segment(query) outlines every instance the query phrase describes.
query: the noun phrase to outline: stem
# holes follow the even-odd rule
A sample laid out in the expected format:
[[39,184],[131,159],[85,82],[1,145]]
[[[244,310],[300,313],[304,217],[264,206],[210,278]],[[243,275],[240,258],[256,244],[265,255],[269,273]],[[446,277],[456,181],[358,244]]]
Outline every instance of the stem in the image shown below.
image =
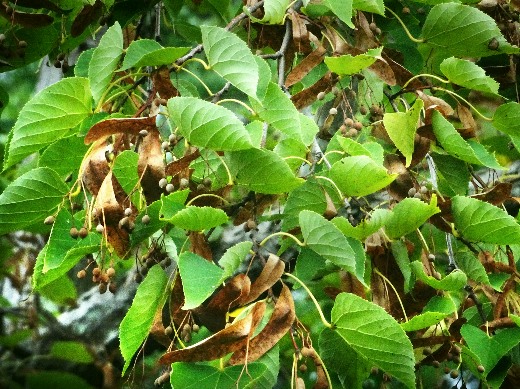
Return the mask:
[[234,102],[241,105],[249,111],[253,116],[256,115],[256,112],[250,107],[245,103],[239,100],[231,98],[227,98],[229,99],[222,99],[215,103],[218,105],[219,105],[224,102]]
[[309,161],[304,158],[296,156],[288,156],[283,158],[284,160],[291,159],[296,159],[300,160],[304,163],[310,165],[312,165]]
[[222,157],[217,153],[215,152],[216,155],[219,159],[223,165],[227,173],[228,177],[228,185],[233,185],[233,178],[229,169],[229,168]]
[[451,83],[450,82],[449,80],[445,80],[435,75],[431,74],[419,74],[412,77],[403,85],[402,89],[406,89],[406,88],[412,81],[421,77],[429,77],[437,80],[440,82],[447,84]]
[[289,233],[281,231],[270,234],[259,243],[260,248],[261,247],[271,238],[277,236],[285,236],[289,237],[295,241],[299,246],[303,247],[306,245],[297,238],[293,235]]
[[195,74],[189,70],[183,67],[178,67],[178,69],[179,69],[186,72],[192,76],[199,81],[210,96],[213,96],[214,94],[204,82],[202,79]]
[[205,61],[199,58],[195,57],[189,59],[182,65],[186,64],[190,62],[198,62],[203,65],[204,69],[206,70],[210,70],[211,68]]
[[318,302],[310,290],[305,284],[303,281],[302,281],[297,277],[290,273],[285,272],[284,275],[289,277],[293,279],[299,283],[305,290],[315,305],[317,309],[320,316],[322,322],[326,327],[330,329],[334,329],[334,326],[326,320],[320,306]]
[[335,182],[329,178],[324,176],[315,176],[316,179],[323,179],[327,181],[333,185],[333,186],[336,190],[339,195],[339,196],[341,200],[345,199],[345,196],[344,196],[339,188]]
[[462,100],[465,103],[479,116],[484,120],[489,121],[493,121],[493,118],[490,118],[484,115],[474,106],[468,101],[464,98],[458,94],[452,91],[439,87],[432,87],[432,90],[439,90],[447,93],[458,99]]
[[[145,77],[146,76],[150,76],[150,74],[148,73],[133,73],[135,74],[131,74],[125,75],[116,79],[110,83],[102,95],[95,109],[95,112],[99,112],[104,104],[106,103],[105,98],[113,87],[125,79],[133,77],[141,76]],[[131,90],[131,88],[128,89]]]
[[425,253],[430,253],[430,250],[426,241],[423,235],[417,227],[416,231],[420,240],[424,250],[427,252]]
[[224,203],[229,204],[229,202],[220,196],[212,193],[204,193],[199,195],[198,195],[191,199],[186,205],[187,206],[191,205],[194,201],[200,198],[205,197],[214,197],[219,199],[223,201]]
[[374,273],[375,273],[383,279],[392,289],[397,297],[405,318],[405,321],[408,321],[408,318],[402,301],[397,291],[393,285],[388,278],[381,273],[377,268],[374,268]]
[[396,13],[389,8],[387,7],[385,7],[387,11],[389,11],[398,21],[402,26],[409,39],[416,43],[424,43],[425,41],[424,39],[420,39],[413,37],[408,29],[404,23]]

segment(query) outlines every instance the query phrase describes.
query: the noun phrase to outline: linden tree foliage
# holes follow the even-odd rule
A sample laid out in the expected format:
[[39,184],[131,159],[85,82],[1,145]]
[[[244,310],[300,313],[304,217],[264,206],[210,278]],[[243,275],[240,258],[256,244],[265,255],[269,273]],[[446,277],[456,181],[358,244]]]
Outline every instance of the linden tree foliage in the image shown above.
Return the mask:
[[[520,2],[516,1],[277,0],[125,1],[20,0],[3,2],[0,7],[0,107],[9,125],[0,141],[3,158],[0,203],[0,259],[3,279],[20,292],[20,306],[8,296],[0,298],[1,387],[64,386],[94,388],[93,377],[66,366],[87,365],[114,387],[151,384],[176,388],[329,388],[469,386],[472,381],[489,388],[516,387],[520,345],[517,265],[520,254],[518,164],[520,141],[520,105],[517,82]],[[82,290],[98,288],[93,298],[104,298],[105,315],[114,312],[118,343],[109,353],[99,353],[88,336],[61,335],[48,350],[37,346],[30,358],[60,358],[69,361],[60,373],[42,364],[20,372],[18,346],[64,325],[64,307],[83,303]],[[17,107],[16,77],[38,66],[41,74],[52,68],[62,76]],[[131,295],[126,305],[116,300],[122,289]]]

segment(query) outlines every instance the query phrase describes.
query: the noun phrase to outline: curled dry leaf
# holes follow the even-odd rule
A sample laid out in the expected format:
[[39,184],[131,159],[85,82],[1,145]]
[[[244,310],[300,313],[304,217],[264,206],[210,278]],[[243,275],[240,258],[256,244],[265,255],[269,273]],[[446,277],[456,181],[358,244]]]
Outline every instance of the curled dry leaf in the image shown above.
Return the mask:
[[103,181],[110,170],[105,153],[110,152],[111,148],[104,140],[99,140],[94,143],[88,156],[84,159],[80,168],[82,182],[92,195],[97,195]]
[[149,130],[149,134],[143,138],[139,147],[138,174],[141,179],[141,187],[142,185],[144,195],[148,204],[159,199],[162,191],[158,184],[159,180],[165,176],[165,166],[163,154],[161,147],[160,132],[154,127],[153,129]]
[[266,325],[259,334],[250,340],[248,348],[239,350],[234,353],[229,361],[230,365],[244,364],[247,362],[252,362],[258,359],[278,343],[278,342],[290,329],[295,319],[295,309],[292,295],[288,287],[284,285],[276,303],[272,314]]
[[391,86],[397,85],[396,78],[394,72],[392,68],[384,58],[377,56],[377,59],[375,63],[371,65],[368,69],[374,73],[385,83]]
[[117,225],[120,219],[124,217],[124,210],[116,197],[116,193],[114,189],[113,180],[113,173],[110,171],[105,177],[99,189],[94,206],[95,209],[100,220],[104,220],[107,225],[113,224]]
[[162,345],[167,348],[172,344],[171,340],[165,333],[165,329],[162,318],[162,313],[163,307],[158,308],[155,314],[150,332],[151,335],[154,339],[156,341]]
[[86,135],[84,140],[85,144],[89,144],[97,140],[106,138],[107,136],[119,133],[137,136],[141,130],[146,130],[150,132],[156,129],[156,117],[144,117],[142,118],[117,118],[104,120],[93,125]]
[[419,90],[415,92],[419,98],[423,100],[424,104],[424,107],[426,111],[425,124],[431,124],[431,114],[433,109],[438,110],[445,117],[453,115],[454,111],[452,107],[444,100],[434,96],[428,95]]
[[254,219],[257,214],[261,215],[265,209],[275,202],[277,199],[277,195],[260,194],[256,194],[255,200],[248,201],[239,209],[238,213],[232,223],[236,226],[241,224],[247,221],[247,220]]
[[309,34],[307,27],[307,21],[291,8],[289,8],[288,13],[291,20],[292,30],[292,36],[294,45],[296,50],[301,53],[309,53],[312,51],[312,47],[310,43]]
[[461,104],[457,104],[457,114],[464,130],[458,130],[463,138],[467,139],[476,137],[476,131],[478,126],[469,108]]
[[165,174],[169,176],[174,176],[178,174],[183,173],[189,167],[190,163],[199,157],[200,153],[198,149],[195,149],[195,151],[167,164],[165,168]]
[[309,87],[297,93],[291,97],[291,100],[298,110],[299,110],[312,104],[317,98],[318,93],[322,92],[322,91],[326,93],[331,90],[334,83],[335,85],[335,80],[330,72],[328,72],[315,83]]
[[[392,53],[389,49],[384,49],[382,56],[386,62],[391,68],[393,72],[397,85],[404,86],[414,75],[409,71],[393,59],[391,55]],[[422,87],[423,83],[418,79],[414,79],[408,84],[407,88],[414,89],[418,89]]]
[[14,10],[9,15],[6,10],[9,5],[6,1],[0,7],[0,15],[7,19],[14,24],[29,28],[39,28],[51,25],[54,20],[50,15],[38,13],[27,13]]
[[500,206],[505,201],[511,198],[512,183],[506,182],[499,183],[489,190],[481,193],[476,194],[471,197],[490,203],[496,206]]
[[171,82],[169,70],[167,66],[162,66],[156,70],[152,74],[152,78],[153,84],[155,88],[159,94],[162,99],[168,99],[173,97],[178,96],[178,91]]
[[191,311],[182,309],[185,302],[185,298],[180,273],[177,271],[174,278],[172,290],[170,295],[169,304],[169,309],[170,317],[175,325],[179,327],[186,322],[186,318],[187,318]]
[[358,28],[358,32],[355,36],[356,38],[355,45],[361,52],[365,52],[373,48],[378,47],[378,43],[376,41],[373,33],[369,26],[370,24],[365,16],[363,12],[358,12],[356,20],[356,27]]
[[313,69],[321,63],[322,63],[326,53],[326,49],[321,45],[320,45],[306,57],[295,67],[292,70],[288,75],[285,82],[285,86],[289,87],[295,84],[300,81]]
[[207,240],[206,236],[202,233],[195,231],[189,232],[189,238],[191,245],[191,252],[192,252],[206,259],[211,262],[212,260],[212,252]]
[[97,0],[93,5],[86,4],[79,13],[74,20],[71,27],[71,33],[72,37],[76,37],[80,36],[83,32],[91,23],[100,18],[102,11],[103,4],[101,0]]
[[169,364],[180,361],[185,362],[193,362],[213,360],[217,359],[246,347],[250,337],[261,320],[265,311],[266,303],[262,301],[256,303],[245,317],[241,319],[236,319],[232,324],[209,337],[191,346],[164,354],[159,361],[162,364]]
[[260,275],[251,285],[250,293],[245,300],[241,302],[242,305],[246,305],[251,302],[256,300],[259,296],[274,285],[280,278],[283,274],[285,267],[285,263],[277,256],[273,254],[269,254],[268,259]]
[[249,294],[251,285],[251,282],[248,276],[244,274],[238,274],[230,280],[203,306],[197,308],[193,311],[201,323],[213,332],[218,331],[225,327],[226,321],[226,316],[227,312],[231,311],[238,306],[241,300],[246,298]]

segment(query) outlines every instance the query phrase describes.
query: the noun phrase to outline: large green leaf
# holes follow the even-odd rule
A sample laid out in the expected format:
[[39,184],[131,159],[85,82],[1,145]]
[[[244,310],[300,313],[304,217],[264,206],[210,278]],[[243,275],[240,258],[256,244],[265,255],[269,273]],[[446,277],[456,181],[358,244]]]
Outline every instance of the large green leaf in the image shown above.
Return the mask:
[[520,226],[517,221],[503,210],[491,204],[473,198],[457,196],[452,199],[452,210],[455,226],[458,232],[466,239],[470,241],[477,242],[500,244],[507,245],[520,243]]
[[338,74],[339,75],[350,75],[358,73],[362,70],[372,65],[381,55],[383,47],[369,50],[366,53],[353,56],[349,54],[336,57],[325,57],[324,60],[330,71]]
[[464,338],[465,343],[468,345],[469,349],[477,355],[485,369],[486,374],[490,372],[495,367],[502,357],[520,342],[520,328],[508,328],[504,329],[492,336],[490,336],[480,329],[468,324],[466,324],[461,327],[461,334]]
[[392,254],[403,276],[404,280],[404,292],[408,294],[413,286],[414,279],[411,276],[412,272],[408,250],[405,243],[401,240],[396,240],[391,243],[391,248]]
[[442,312],[424,312],[413,317],[409,320],[401,324],[401,326],[404,330],[408,332],[412,331],[416,331],[420,329],[427,328],[433,325],[437,324],[446,317],[449,315]]
[[45,167],[41,167],[29,171],[18,178],[9,185],[0,195],[0,235],[18,230],[37,222],[42,222],[48,216],[52,214],[63,200],[69,189],[55,171]]
[[154,40],[146,39],[141,39],[132,42],[127,49],[122,66],[119,70],[125,70],[132,67],[136,68],[146,66],[153,66],[170,65],[190,50],[188,47],[170,47],[164,48],[159,43]]
[[420,114],[424,104],[422,99],[417,99],[411,108],[406,112],[385,113],[383,119],[383,123],[390,138],[397,148],[406,158],[406,167],[410,165],[412,156],[414,149],[414,140]]
[[201,231],[222,225],[228,221],[228,217],[224,211],[220,209],[211,207],[206,207],[188,206],[178,212],[168,220],[179,228],[191,231]]
[[[430,11],[423,26],[422,32],[422,36],[426,43],[450,54],[455,56],[474,57],[490,56],[499,53],[511,53],[518,52],[518,49],[512,47],[505,39],[502,35],[493,18],[476,8],[470,6],[453,3],[435,5]],[[493,39],[496,39],[498,43],[498,50],[492,50],[488,46]]]
[[285,18],[285,14],[288,7],[291,5],[292,1],[290,0],[265,0],[264,5],[264,14],[261,20],[251,15],[249,15],[252,20],[259,23],[270,24],[282,24]]
[[385,7],[384,4],[383,0],[353,0],[353,9],[356,10],[364,11],[377,14],[384,16]]
[[201,29],[203,46],[210,66],[225,79],[230,82],[237,88],[250,96],[255,97],[259,78],[258,66],[254,56],[245,42],[241,40],[238,36],[222,28],[214,26],[202,26]]
[[[71,136],[58,140],[47,147],[38,160],[38,167],[48,167],[57,172],[60,176],[65,177],[71,173],[78,170],[86,152],[88,151],[88,147],[85,145],[82,137],[75,136]],[[67,154],[67,159],[62,157]]]
[[345,236],[361,240],[365,239],[383,227],[391,214],[389,210],[379,208],[373,211],[370,215],[355,226],[354,226],[344,217],[336,217],[331,221]]
[[224,277],[228,277],[232,276],[239,267],[249,253],[252,247],[252,242],[248,241],[238,243],[226,250],[226,251],[220,259],[219,264],[224,270]]
[[93,98],[96,103],[101,99],[111,80],[118,65],[121,56],[123,52],[123,35],[121,27],[117,21],[108,29],[100,40],[98,47],[94,51],[89,64],[88,75]]
[[411,262],[411,267],[414,273],[418,279],[434,288],[438,290],[457,291],[462,290],[467,283],[467,277],[464,272],[458,269],[455,270],[443,278],[439,280],[433,277],[426,274],[422,262],[418,261]]
[[388,174],[387,169],[383,166],[377,163],[369,157],[364,155],[346,157],[333,164],[328,175],[336,184],[345,196],[364,196],[376,192],[385,187],[395,180],[398,174]]
[[437,206],[437,199],[435,194],[433,194],[429,205],[428,204],[416,198],[407,198],[398,203],[392,210],[391,214],[388,218],[385,225],[385,231],[389,238],[394,239],[405,235],[415,230],[427,221],[433,215],[440,212],[440,210]]
[[299,221],[305,245],[325,259],[330,261],[341,268],[357,276],[362,281],[364,276],[356,272],[357,261],[364,261],[364,258],[357,258],[356,254],[350,245],[347,239],[336,226],[315,212],[306,210],[300,212]]
[[161,198],[162,203],[159,216],[161,220],[166,221],[171,221],[172,217],[184,208],[184,204],[186,201],[189,194],[189,189],[182,190],[176,191],[168,195]]
[[351,28],[355,28],[351,20],[353,15],[353,0],[323,0],[322,4],[332,11],[340,20],[346,24]]
[[486,271],[483,265],[479,259],[469,251],[465,251],[456,253],[456,259],[458,267],[466,274],[468,278],[479,283],[490,284],[488,276]]
[[138,189],[139,178],[138,169],[138,165],[139,155],[135,152],[131,150],[126,150],[117,155],[111,170],[126,194],[128,194],[134,205],[139,206],[140,196]]
[[364,155],[371,157],[377,164],[383,165],[384,161],[384,149],[379,143],[371,141],[363,142],[363,144],[359,143],[353,139],[340,136],[336,138],[338,142],[344,151],[351,156]]
[[210,296],[222,282],[226,276],[223,269],[198,255],[190,252],[184,252],[179,256],[178,263],[185,299],[183,309],[187,310],[196,308]]
[[384,309],[353,294],[340,293],[336,298],[331,314],[332,322],[340,336],[358,353],[372,363],[399,380],[409,388],[415,388],[415,376],[414,372],[415,362],[412,344],[402,328]]
[[229,154],[229,167],[232,173],[236,176],[236,180],[239,185],[245,186],[251,190],[259,193],[274,194],[289,192],[302,184],[304,180],[296,177],[284,160],[272,151],[264,149],[250,149],[242,151],[236,151]]
[[494,80],[490,77],[486,75],[484,69],[470,61],[452,57],[446,59],[439,65],[442,72],[448,79],[451,82],[466,88],[491,93],[498,94],[499,83]]
[[32,153],[71,133],[71,129],[83,121],[91,112],[91,98],[88,79],[77,77],[64,79],[44,89],[36,95],[21,109],[20,114],[10,134],[4,165],[4,170],[13,165]]
[[441,194],[451,197],[458,195],[466,195],[468,192],[468,185],[470,174],[466,162],[452,156],[435,153],[430,154],[434,161],[437,174],[438,189]]
[[168,110],[172,127],[177,127],[190,143],[196,146],[205,147],[214,150],[222,150],[227,151],[248,149],[253,147],[251,141],[249,134],[241,121],[229,109],[192,97],[176,97],[168,101]]
[[325,195],[321,186],[315,178],[309,178],[304,184],[298,187],[289,193],[284,209],[283,230],[287,231],[298,225],[298,221],[299,213],[303,210],[311,210],[319,214],[323,214],[326,209],[326,200]]
[[47,245],[47,249],[45,250],[43,272],[45,273],[49,270],[59,267],[63,261],[67,253],[77,242],[70,236],[70,230],[73,225],[73,218],[69,211],[65,208],[62,208],[58,213],[55,219]]
[[500,105],[496,110],[493,117],[493,125],[500,131],[510,136],[517,150],[520,150],[520,104],[516,102],[511,102],[509,103]]
[[139,286],[131,306],[127,312],[120,325],[119,330],[120,350],[125,362],[122,373],[123,375],[129,366],[134,355],[141,345],[147,336],[151,328],[156,311],[163,305],[167,295],[166,288],[168,278],[163,269],[159,266],[153,266],[149,271],[143,282]]

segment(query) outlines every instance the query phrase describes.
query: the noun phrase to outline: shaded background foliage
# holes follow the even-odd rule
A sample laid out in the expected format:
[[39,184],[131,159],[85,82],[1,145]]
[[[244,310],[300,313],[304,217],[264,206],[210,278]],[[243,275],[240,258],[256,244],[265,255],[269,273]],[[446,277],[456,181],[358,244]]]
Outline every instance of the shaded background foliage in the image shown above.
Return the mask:
[[[517,221],[519,120],[517,73],[520,4],[516,1],[295,1],[120,1],[27,0],[1,3],[0,54],[1,148],[4,162],[0,185],[0,251],[2,296],[0,302],[0,385],[8,387],[106,387],[165,385],[215,387],[250,387],[378,387],[478,385],[493,387],[517,385],[519,329],[517,282],[520,229]],[[47,182],[46,198],[28,190],[34,182]],[[34,217],[9,196],[18,195],[30,201]],[[243,373],[245,338],[248,342],[249,376]],[[226,366],[204,361],[231,354]],[[32,110],[48,118],[47,125],[29,116]],[[312,292],[325,313],[322,317],[307,292]],[[85,201],[72,196],[75,189],[83,192]],[[31,130],[42,140],[26,141]],[[181,348],[206,339],[200,348]]]

